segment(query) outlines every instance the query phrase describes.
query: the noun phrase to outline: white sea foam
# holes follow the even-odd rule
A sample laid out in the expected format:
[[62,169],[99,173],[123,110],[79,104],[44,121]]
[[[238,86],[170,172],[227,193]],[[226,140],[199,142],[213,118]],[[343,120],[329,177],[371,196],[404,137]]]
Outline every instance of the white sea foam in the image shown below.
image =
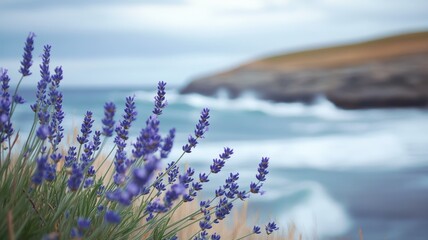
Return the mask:
[[231,99],[221,95],[216,98],[207,97],[196,94],[192,94],[183,96],[183,101],[192,106],[200,108],[201,107],[208,106],[211,108],[220,110],[241,111],[253,111],[265,113],[265,114],[275,116],[301,116],[303,115],[314,116],[327,119],[342,119],[351,117],[351,114],[338,109],[331,103],[324,99],[319,99],[315,105],[307,105],[300,103],[275,103],[268,101],[259,99],[253,94],[247,93],[236,99]]
[[289,168],[295,168],[304,167],[322,169],[347,169],[364,168],[368,169],[375,168],[397,168],[421,164],[427,161],[422,158],[411,158],[411,149],[406,147],[406,142],[398,136],[385,132],[372,133],[351,136],[335,135],[330,135],[315,137],[304,137],[292,139],[281,139],[257,141],[239,141],[216,143],[205,143],[198,146],[191,154],[185,157],[191,161],[208,161],[207,156],[214,157],[222,150],[222,146],[233,146],[235,153],[233,160],[229,164],[238,167],[245,167],[249,160],[255,160],[260,159],[264,154],[271,157],[271,161],[272,167]]
[[290,185],[289,194],[296,194],[300,191],[308,192],[309,194],[306,198],[296,203],[288,210],[279,215],[277,217],[280,226],[286,226],[290,223],[294,223],[299,232],[308,238],[321,239],[325,239],[329,237],[345,234],[350,228],[352,224],[344,208],[330,196],[320,184],[315,182],[297,182]]
[[[323,98],[319,98],[314,105],[307,105],[300,103],[276,103],[265,100],[258,99],[255,94],[249,92],[244,94],[238,98],[234,99],[229,98],[226,94],[221,92],[215,97],[209,97],[198,94],[181,95],[174,91],[168,91],[167,96],[168,102],[173,103],[182,103],[198,109],[205,107],[215,110],[234,111],[246,111],[261,112],[267,115],[276,116],[313,116],[325,119],[348,119],[354,117],[353,113],[341,110],[337,108],[330,102]],[[144,91],[135,92],[137,99],[144,101],[153,101],[154,91],[150,92]]]

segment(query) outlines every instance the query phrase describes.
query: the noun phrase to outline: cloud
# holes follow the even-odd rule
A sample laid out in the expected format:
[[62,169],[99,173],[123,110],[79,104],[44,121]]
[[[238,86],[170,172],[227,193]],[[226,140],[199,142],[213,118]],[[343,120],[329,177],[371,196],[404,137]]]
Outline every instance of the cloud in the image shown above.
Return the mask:
[[[423,29],[428,27],[428,2],[424,0],[413,0],[411,5],[408,0],[268,0],[125,0],[121,1],[105,0],[46,1],[26,0],[22,1],[2,0],[0,4],[0,60],[21,55],[23,41],[30,30],[38,34],[36,44],[48,43],[54,46],[53,53],[63,58],[82,59],[147,59],[159,57],[164,60],[154,61],[161,65],[166,58],[180,59],[187,56],[216,54],[233,56],[222,59],[225,65],[236,63],[233,59],[249,59],[282,51],[293,51],[310,47],[316,47],[366,39],[386,34]],[[195,59],[182,78],[193,68],[196,74],[209,71],[209,67],[202,71]],[[205,64],[219,66],[217,62],[206,60]],[[82,67],[73,65],[77,70]],[[40,45],[35,49],[41,49]]]
[[293,8],[289,10],[285,8],[281,12],[264,8],[273,4],[284,7],[284,4],[274,4],[276,1],[248,0],[246,4],[242,0],[233,1],[229,4],[223,0],[216,1],[200,0],[189,0],[184,4],[172,4],[168,5],[150,4],[126,4],[118,5],[112,4],[87,6],[83,8],[77,5],[72,7],[59,6],[54,8],[32,9],[13,9],[1,12],[1,17],[4,21],[0,22],[0,28],[10,31],[23,31],[29,28],[41,31],[50,31],[54,28],[56,32],[67,31],[80,31],[132,32],[148,30],[155,31],[182,33],[193,32],[225,32],[242,28],[262,26],[288,25],[315,21],[322,17],[322,13],[310,8]]

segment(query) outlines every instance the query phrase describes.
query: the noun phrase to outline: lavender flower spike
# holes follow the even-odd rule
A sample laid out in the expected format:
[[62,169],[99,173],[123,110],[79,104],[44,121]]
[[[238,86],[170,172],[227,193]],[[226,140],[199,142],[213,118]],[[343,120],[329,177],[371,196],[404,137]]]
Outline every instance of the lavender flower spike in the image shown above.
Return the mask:
[[87,111],[84,120],[82,124],[81,131],[81,136],[80,134],[77,138],[77,141],[81,144],[87,143],[89,141],[88,138],[89,134],[92,132],[91,130],[94,120],[92,120],[92,113],[91,111]]
[[39,185],[43,182],[46,169],[47,165],[47,160],[48,160],[46,155],[43,155],[36,160],[37,163],[35,172],[34,172],[32,177],[32,181],[35,185]]
[[2,97],[5,98],[9,98],[10,96],[9,92],[8,94],[9,86],[10,79],[7,73],[8,72],[7,69],[0,68],[0,80],[2,91]]
[[33,38],[34,40],[35,34],[31,32],[30,32],[26,40],[25,46],[24,49],[23,59],[21,62],[21,67],[19,71],[23,76],[28,76],[32,74],[29,69],[32,65],[33,61],[32,60],[32,52],[34,49],[33,45],[34,43]]
[[175,132],[176,132],[175,128],[172,128],[169,132],[169,134],[163,140],[163,144],[160,152],[161,158],[167,158],[172,149],[175,136]]
[[187,144],[182,147],[183,151],[187,153],[191,153],[191,149],[195,147],[196,146],[198,142],[197,141],[198,138],[203,138],[204,133],[208,130],[209,122],[208,120],[210,116],[209,115],[209,110],[208,108],[204,108],[201,113],[200,119],[195,129],[195,137],[194,137],[190,135],[188,139],[188,144]]
[[278,228],[275,222],[269,222],[266,226],[265,228],[266,232],[268,235],[275,231],[279,229],[279,226]]
[[114,103],[112,102],[106,102],[104,108],[104,117],[102,120],[103,126],[103,130],[102,134],[107,137],[111,137],[113,134],[115,122],[114,120],[114,116],[116,111],[116,107]]
[[54,71],[55,71],[55,74],[51,76],[52,80],[52,84],[56,87],[60,86],[59,85],[59,84],[63,78],[63,71],[61,66],[57,67],[56,67]]
[[256,176],[257,179],[262,182],[266,180],[266,175],[270,172],[267,170],[268,166],[269,158],[265,157],[263,157],[259,165],[258,172],[258,174]]
[[80,186],[83,179],[84,175],[82,167],[78,163],[74,163],[72,166],[72,171],[67,184],[68,184],[69,189],[74,192],[78,190]]
[[132,122],[136,120],[137,113],[135,103],[135,98],[134,96],[130,96],[126,98],[125,109],[125,113],[123,116],[123,120],[119,122],[119,126],[117,126],[115,130],[117,135],[115,139],[115,143],[118,144],[118,141],[121,139],[125,141],[128,139],[129,130],[131,126]]
[[109,223],[115,224],[119,224],[121,222],[121,218],[119,214],[117,212],[109,210],[107,210],[104,219],[105,217],[105,220]]
[[162,110],[167,106],[167,102],[165,99],[165,93],[166,95],[165,89],[166,83],[162,81],[161,80],[158,84],[158,87],[157,96],[155,96],[155,104],[154,102],[155,107],[153,111],[153,113],[157,115],[161,115],[162,114]]

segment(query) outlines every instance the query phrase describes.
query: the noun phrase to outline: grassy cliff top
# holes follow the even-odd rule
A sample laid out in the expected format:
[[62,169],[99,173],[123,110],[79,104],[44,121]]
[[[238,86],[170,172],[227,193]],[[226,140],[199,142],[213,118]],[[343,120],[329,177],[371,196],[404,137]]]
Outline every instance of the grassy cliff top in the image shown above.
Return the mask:
[[364,63],[370,61],[386,60],[390,58],[394,58],[410,54],[428,53],[428,32],[418,32],[416,33],[404,34],[353,44],[309,50],[279,55],[269,57],[246,64],[238,68],[270,69],[284,71],[289,71],[312,68],[322,68],[339,67]]

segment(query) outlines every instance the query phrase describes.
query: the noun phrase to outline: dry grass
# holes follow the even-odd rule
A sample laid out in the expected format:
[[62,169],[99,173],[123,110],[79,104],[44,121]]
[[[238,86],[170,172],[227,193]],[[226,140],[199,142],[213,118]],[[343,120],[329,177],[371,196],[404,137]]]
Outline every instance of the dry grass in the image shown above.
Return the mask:
[[354,44],[345,45],[304,51],[274,56],[252,62],[241,67],[235,70],[251,68],[252,69],[266,69],[282,71],[292,71],[309,68],[323,68],[338,67],[363,63],[369,61],[385,60],[386,59],[412,54],[428,53],[428,32],[421,32],[419,33],[405,34],[386,38]]

